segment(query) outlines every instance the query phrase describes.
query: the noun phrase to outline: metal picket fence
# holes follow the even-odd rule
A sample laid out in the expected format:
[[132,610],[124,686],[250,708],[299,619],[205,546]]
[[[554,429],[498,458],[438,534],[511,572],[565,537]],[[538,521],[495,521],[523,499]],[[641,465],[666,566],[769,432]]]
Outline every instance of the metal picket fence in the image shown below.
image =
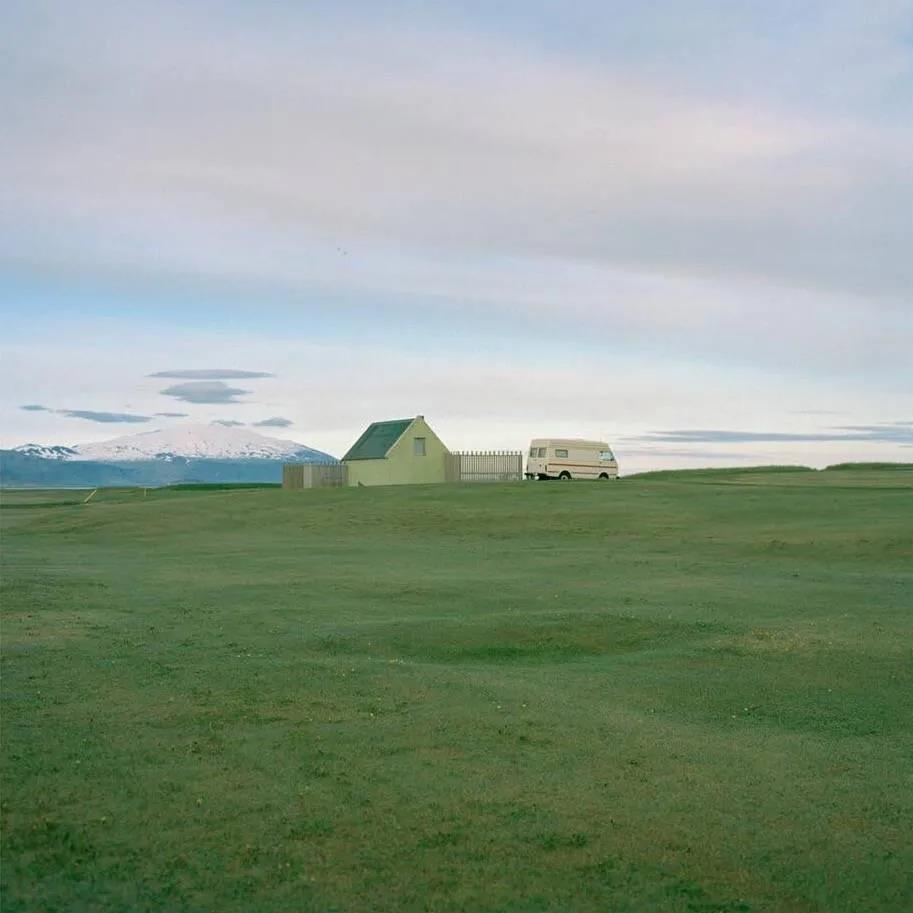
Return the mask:
[[523,454],[519,451],[472,451],[470,452],[450,452],[446,458],[446,481],[473,482],[502,482],[523,480]]

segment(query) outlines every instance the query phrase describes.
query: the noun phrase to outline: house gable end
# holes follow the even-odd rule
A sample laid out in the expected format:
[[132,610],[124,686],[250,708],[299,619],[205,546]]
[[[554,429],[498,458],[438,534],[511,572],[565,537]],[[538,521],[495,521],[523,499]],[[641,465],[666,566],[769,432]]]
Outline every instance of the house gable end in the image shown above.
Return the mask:
[[447,448],[423,418],[419,416],[414,419],[388,452],[391,457],[394,451],[410,457],[414,456],[413,449],[413,439],[417,437],[425,439],[428,455],[439,452],[446,452]]

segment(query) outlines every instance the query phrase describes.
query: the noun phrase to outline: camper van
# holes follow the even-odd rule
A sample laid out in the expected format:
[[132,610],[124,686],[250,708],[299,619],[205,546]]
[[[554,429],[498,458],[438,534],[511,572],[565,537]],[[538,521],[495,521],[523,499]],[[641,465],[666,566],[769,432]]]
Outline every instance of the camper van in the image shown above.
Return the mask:
[[527,462],[526,477],[532,479],[588,479],[601,480],[616,479],[618,474],[617,462],[610,447],[607,442],[575,439],[534,439],[530,445]]

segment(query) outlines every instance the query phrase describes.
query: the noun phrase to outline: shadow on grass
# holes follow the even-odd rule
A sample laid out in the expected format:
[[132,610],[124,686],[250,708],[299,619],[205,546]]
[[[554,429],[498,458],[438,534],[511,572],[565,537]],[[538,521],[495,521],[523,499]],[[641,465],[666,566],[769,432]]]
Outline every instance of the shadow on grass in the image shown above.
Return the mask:
[[320,638],[317,644],[322,652],[337,655],[361,655],[408,659],[434,663],[470,663],[497,664],[517,662],[561,662],[592,656],[635,652],[668,644],[680,646],[682,641],[721,632],[714,626],[662,621],[610,614],[563,613],[507,619],[502,616],[480,620],[395,623],[365,630],[340,632]]

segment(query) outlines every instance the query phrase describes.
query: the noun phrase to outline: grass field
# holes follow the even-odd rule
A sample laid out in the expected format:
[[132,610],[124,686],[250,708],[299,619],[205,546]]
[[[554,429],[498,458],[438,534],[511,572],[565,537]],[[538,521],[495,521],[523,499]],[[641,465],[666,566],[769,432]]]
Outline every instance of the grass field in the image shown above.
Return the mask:
[[596,483],[550,483],[286,492],[275,490],[133,490],[89,492],[4,492],[3,523],[3,911],[499,911],[864,912],[913,910],[913,470],[861,470],[680,473]]

